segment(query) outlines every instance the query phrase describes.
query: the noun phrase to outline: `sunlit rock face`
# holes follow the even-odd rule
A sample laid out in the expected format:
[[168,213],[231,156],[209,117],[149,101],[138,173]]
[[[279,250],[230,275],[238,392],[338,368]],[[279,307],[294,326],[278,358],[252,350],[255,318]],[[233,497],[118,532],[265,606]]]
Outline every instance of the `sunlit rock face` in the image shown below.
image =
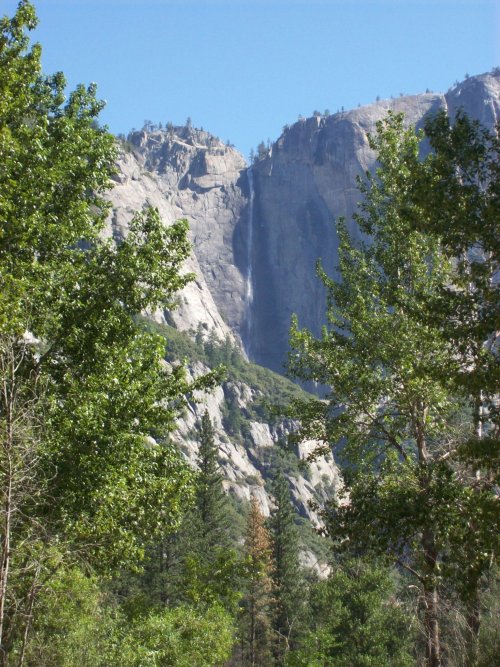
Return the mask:
[[[288,434],[295,425],[286,421],[269,424],[248,417],[252,402],[258,398],[259,390],[251,387],[243,382],[226,382],[213,392],[199,397],[199,402],[190,404],[173,437],[192,464],[196,466],[199,443],[197,428],[204,412],[208,411],[214,430],[214,438],[219,454],[219,461],[224,477],[224,486],[227,492],[242,501],[249,501],[252,495],[257,497],[264,516],[269,516],[274,502],[269,490],[269,482],[272,477],[272,450],[285,441]],[[309,465],[306,472],[287,473],[292,499],[297,511],[302,517],[307,518],[316,526],[322,522],[311,505],[333,497],[339,490],[341,484],[339,472],[331,456],[321,456]],[[245,437],[234,437],[228,431],[224,420],[225,403],[229,397],[237,402],[243,416],[246,420]],[[305,460],[315,446],[315,442],[305,442],[294,451],[298,460]],[[200,363],[191,366],[190,373],[194,377],[209,370]]]
[[462,109],[469,115],[477,120],[488,128],[493,128],[500,119],[500,68],[496,68],[491,73],[470,77],[463,81],[455,84],[444,96],[444,107],[447,111],[449,116],[453,118],[458,110]]
[[202,328],[207,332],[212,331],[221,339],[232,332],[238,340],[245,310],[246,269],[239,230],[245,217],[248,204],[245,160],[234,148],[225,145],[207,132],[185,127],[162,130],[131,132],[126,143],[122,143],[117,168],[116,185],[110,196],[113,207],[109,230],[116,238],[125,234],[133,212],[149,205],[157,207],[166,225],[177,219],[187,217],[190,227],[190,238],[193,245],[192,258],[186,264],[186,271],[196,272],[196,280],[180,294],[177,309],[168,314],[171,321],[182,330]]

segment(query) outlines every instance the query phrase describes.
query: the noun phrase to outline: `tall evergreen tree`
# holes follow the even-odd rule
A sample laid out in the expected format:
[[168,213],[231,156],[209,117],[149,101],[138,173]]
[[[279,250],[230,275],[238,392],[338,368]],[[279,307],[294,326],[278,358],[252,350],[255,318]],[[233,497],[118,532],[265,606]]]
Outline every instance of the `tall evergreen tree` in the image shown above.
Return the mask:
[[236,609],[239,596],[241,559],[236,552],[230,524],[232,509],[229,499],[223,489],[222,478],[217,459],[217,447],[214,440],[214,430],[208,413],[206,410],[199,424],[199,449],[197,458],[198,470],[195,479],[195,491],[192,505],[186,508],[179,530],[175,534],[166,536],[151,549],[149,563],[143,580],[145,589],[158,602],[168,605],[183,603],[221,603],[233,613]]
[[183,575],[184,594],[196,601],[208,601],[214,599],[221,602],[234,611],[239,595],[239,570],[238,557],[234,548],[230,527],[231,506],[223,487],[223,479],[217,459],[218,452],[214,440],[214,430],[208,412],[204,411],[199,428],[198,474],[195,485],[195,501],[193,507],[187,512],[180,532],[178,549],[181,556]]
[[272,491],[275,501],[275,508],[270,517],[269,526],[272,538],[273,571],[272,576],[274,585],[273,598],[273,618],[272,625],[274,633],[274,650],[277,664],[283,664],[285,655],[295,644],[295,639],[298,635],[304,618],[304,584],[299,559],[299,550],[298,533],[295,523],[295,512],[292,505],[288,482],[279,468],[272,486]]
[[252,496],[245,541],[246,568],[245,581],[245,593],[242,620],[242,664],[246,667],[267,667],[272,664],[271,647],[271,610],[273,585],[272,578],[272,549],[270,536],[268,531],[256,497]]
[[218,452],[214,440],[214,429],[207,410],[206,410],[202,417],[199,432],[199,439],[200,443],[197,460],[199,468],[199,473],[196,485],[196,510],[199,515],[204,540],[207,550],[232,547],[229,531],[229,523],[228,498],[224,491],[222,483],[223,479],[217,459]]

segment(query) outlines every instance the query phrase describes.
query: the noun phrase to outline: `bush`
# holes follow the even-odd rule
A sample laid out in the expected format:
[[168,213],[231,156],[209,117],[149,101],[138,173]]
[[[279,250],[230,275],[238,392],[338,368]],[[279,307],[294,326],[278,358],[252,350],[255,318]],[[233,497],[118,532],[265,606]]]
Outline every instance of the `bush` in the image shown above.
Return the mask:
[[299,650],[291,652],[285,663],[291,667],[353,667],[411,667],[415,664],[411,649],[412,632],[405,618],[404,611],[395,598],[395,583],[390,571],[385,567],[361,561],[353,561],[336,568],[327,580],[319,582],[313,589],[312,608],[315,625],[306,636]]
[[192,667],[196,665],[207,667],[214,667],[221,664],[229,658],[234,641],[234,629],[232,617],[218,603],[205,608],[181,606],[150,615],[137,621],[124,641],[120,665],[124,667]]
[[40,595],[36,609],[35,622],[26,653],[26,666],[31,667],[106,667],[120,663],[115,661],[114,656],[121,619],[117,609],[111,605],[101,591],[96,579],[85,575],[80,569],[75,567],[60,569],[46,584],[46,588]]

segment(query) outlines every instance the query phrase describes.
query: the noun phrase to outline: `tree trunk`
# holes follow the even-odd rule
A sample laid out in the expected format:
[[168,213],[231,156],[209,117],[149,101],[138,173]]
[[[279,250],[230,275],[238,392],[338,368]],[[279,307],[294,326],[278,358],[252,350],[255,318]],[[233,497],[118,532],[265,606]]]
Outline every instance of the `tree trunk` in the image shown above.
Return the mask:
[[442,667],[442,663],[440,634],[438,613],[439,605],[439,594],[435,580],[437,559],[437,555],[434,534],[430,527],[426,527],[423,531],[422,536],[422,545],[426,574],[423,581],[424,589],[424,625],[426,636],[426,667]]
[[[438,612],[439,604],[439,595],[436,582],[436,569],[438,556],[434,532],[429,524],[423,528],[421,539],[421,545],[424,564],[424,576],[422,580],[424,591],[424,624],[426,639],[426,654],[425,667],[442,667],[442,660]],[[429,460],[425,434],[425,421],[427,413],[427,408],[418,402],[414,410],[414,429],[419,455],[419,461],[421,465],[419,484],[424,498],[426,498],[430,487],[430,473],[427,465]]]
[[472,667],[477,664],[478,652],[478,639],[481,621],[479,596],[477,587],[473,595],[467,604],[466,620],[467,624],[467,648],[468,664]]
[[0,666],[3,667],[7,664],[7,649],[5,645],[5,610],[10,561],[11,508],[12,488],[12,477],[9,470],[7,477],[7,487],[5,495],[4,509],[5,515],[3,529],[4,533],[2,537],[2,547],[0,559]]
[[255,600],[251,599],[250,606],[250,663],[251,667],[255,667],[256,647],[255,648],[256,638],[256,619],[255,617],[256,613],[255,608],[254,601]]
[[12,513],[13,479],[14,474],[12,457],[13,445],[13,426],[12,409],[13,397],[6,378],[4,377],[2,392],[2,400],[4,405],[6,430],[4,443],[2,443],[4,464],[4,486],[2,490],[3,504],[2,510],[4,514],[2,529],[2,540],[0,558],[0,666],[4,667],[7,663],[8,656],[5,641],[5,624],[6,602],[10,566],[11,546],[11,531]]
[[38,566],[28,595],[28,602],[26,616],[26,621],[21,650],[18,667],[24,667],[29,634],[31,629],[31,625],[33,620],[33,610],[37,589],[40,570],[40,566]]
[[424,624],[426,636],[426,658],[425,667],[442,667],[441,651],[438,614],[438,593],[436,587],[432,586],[431,588],[424,590],[424,601],[425,605],[424,620]]
[[[442,667],[441,647],[438,615],[439,597],[436,581],[437,552],[434,533],[431,527],[428,525],[423,528],[421,543],[425,568],[425,573],[423,581],[424,591],[424,624],[426,639],[426,654],[425,667]],[[420,484],[422,491],[427,495],[430,483],[428,470],[426,470],[427,452],[424,440],[422,448],[419,442],[420,460],[424,463]]]

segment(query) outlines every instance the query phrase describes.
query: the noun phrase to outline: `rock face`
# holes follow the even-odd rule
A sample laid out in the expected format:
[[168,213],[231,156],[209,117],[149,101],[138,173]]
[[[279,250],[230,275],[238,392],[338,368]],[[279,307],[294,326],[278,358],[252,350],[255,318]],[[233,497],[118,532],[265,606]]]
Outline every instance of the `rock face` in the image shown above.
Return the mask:
[[196,272],[196,280],[181,293],[178,308],[169,315],[179,329],[195,329],[201,326],[207,330],[213,330],[220,339],[232,333],[239,339],[245,316],[246,269],[243,259],[243,243],[238,234],[240,220],[245,218],[248,202],[244,158],[234,149],[225,145],[207,132],[186,127],[179,127],[166,130],[132,132],[122,146],[115,187],[111,193],[113,211],[110,223],[110,233],[117,237],[124,234],[134,212],[148,205],[157,207],[165,223],[170,224],[178,218],[187,218],[190,226],[190,235],[194,250],[192,258],[186,265],[186,270]]
[[[281,369],[286,353],[291,313],[297,313],[300,324],[317,333],[324,321],[325,297],[323,287],[315,274],[315,263],[320,257],[328,274],[334,276],[337,263],[337,238],[333,222],[342,215],[349,221],[356,209],[359,196],[355,179],[374,167],[375,155],[369,148],[367,135],[375,131],[376,122],[386,116],[388,110],[405,113],[408,123],[420,127],[426,115],[444,108],[452,118],[459,108],[491,128],[500,116],[500,70],[493,74],[472,77],[454,87],[445,96],[431,93],[381,101],[355,110],[326,117],[314,117],[294,123],[273,145],[267,156],[252,167],[255,191],[253,248],[254,274],[251,354],[258,363],[277,370]],[[356,237],[356,227],[351,223],[349,232]]]
[[[270,425],[251,417],[251,405],[259,396],[259,390],[242,382],[226,382],[211,393],[201,396],[198,403],[190,405],[188,411],[180,422],[175,437],[186,457],[195,465],[198,449],[198,426],[204,411],[208,411],[214,430],[214,439],[218,447],[220,465],[225,479],[224,484],[227,492],[240,500],[249,502],[252,495],[257,497],[264,515],[268,516],[273,504],[268,488],[278,443],[285,440],[293,424],[281,423]],[[333,495],[341,483],[339,473],[332,456],[319,458],[308,466],[306,471],[293,470],[287,472],[292,498],[299,514],[317,526],[320,522],[316,513],[309,502],[320,503]],[[224,417],[225,406],[228,400],[237,404],[245,422],[245,437],[229,435]],[[289,455],[288,460],[304,460],[313,448],[315,443],[302,443],[294,455]],[[192,376],[196,376],[209,370],[199,362],[191,367]]]
[[280,138],[249,169],[240,153],[206,132],[188,127],[172,127],[131,133],[118,165],[117,185],[112,194],[113,206],[112,233],[118,236],[124,232],[133,212],[147,204],[156,205],[167,224],[182,216],[189,220],[194,254],[186,269],[196,271],[197,279],[179,298],[180,308],[170,315],[178,328],[185,329],[203,327],[223,337],[231,333],[241,342],[251,358],[260,364],[281,372],[286,356],[291,313],[297,313],[300,324],[317,332],[324,320],[325,298],[322,286],[315,273],[316,260],[320,257],[329,275],[334,275],[337,262],[337,239],[333,221],[342,215],[349,221],[359,199],[356,178],[374,167],[375,157],[368,144],[367,134],[375,132],[375,124],[391,110],[405,113],[408,122],[419,127],[427,114],[445,108],[452,118],[459,108],[491,128],[500,117],[500,73],[498,69],[491,73],[468,78],[443,94],[428,93],[381,101],[351,111],[301,120],[285,130]]

